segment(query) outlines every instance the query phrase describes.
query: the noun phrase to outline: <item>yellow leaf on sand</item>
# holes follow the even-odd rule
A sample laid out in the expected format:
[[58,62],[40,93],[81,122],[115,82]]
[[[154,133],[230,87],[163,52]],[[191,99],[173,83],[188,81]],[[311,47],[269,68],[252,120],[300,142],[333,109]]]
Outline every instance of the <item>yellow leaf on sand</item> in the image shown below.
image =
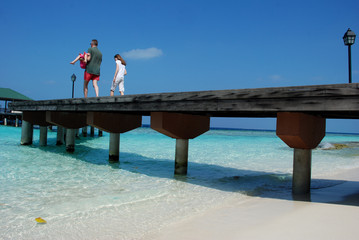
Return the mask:
[[41,223],[44,224],[47,222],[45,220],[40,217],[39,217],[35,219],[37,223]]

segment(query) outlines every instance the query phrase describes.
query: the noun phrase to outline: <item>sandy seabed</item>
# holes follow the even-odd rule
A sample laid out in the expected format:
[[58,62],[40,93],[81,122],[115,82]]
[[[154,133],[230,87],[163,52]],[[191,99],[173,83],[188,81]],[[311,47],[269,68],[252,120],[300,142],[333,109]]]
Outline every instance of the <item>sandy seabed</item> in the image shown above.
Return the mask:
[[288,200],[277,198],[253,197],[248,196],[246,200],[240,202],[232,201],[224,204],[224,205],[201,214],[171,225],[163,229],[158,233],[145,237],[145,239],[171,240],[214,239],[228,240],[237,239],[264,239],[268,240],[273,239],[277,240],[286,239],[315,239],[336,240],[341,239],[350,240],[359,239],[359,229],[358,225],[359,215],[359,169],[353,169],[339,175],[332,176],[328,179],[342,180],[346,181],[333,187],[311,190],[310,201],[300,201]]

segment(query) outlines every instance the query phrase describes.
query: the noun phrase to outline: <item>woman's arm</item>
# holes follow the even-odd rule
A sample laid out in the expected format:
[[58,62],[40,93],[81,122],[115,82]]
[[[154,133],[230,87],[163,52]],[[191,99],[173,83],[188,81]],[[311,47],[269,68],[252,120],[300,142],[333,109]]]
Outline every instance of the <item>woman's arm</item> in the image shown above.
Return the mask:
[[116,69],[114,77],[113,82],[115,82],[119,69],[119,66],[116,62]]
[[124,75],[127,75],[127,70],[125,68]]

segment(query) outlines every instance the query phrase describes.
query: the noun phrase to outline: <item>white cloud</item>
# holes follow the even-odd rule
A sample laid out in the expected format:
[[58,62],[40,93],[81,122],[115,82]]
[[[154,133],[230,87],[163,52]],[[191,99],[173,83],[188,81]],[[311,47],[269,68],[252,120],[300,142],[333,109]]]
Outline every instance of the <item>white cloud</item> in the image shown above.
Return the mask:
[[280,75],[277,74],[269,76],[270,79],[274,81],[278,81],[282,80],[282,77]]
[[149,59],[158,57],[162,55],[164,55],[163,54],[162,50],[154,47],[150,48],[144,49],[134,49],[123,53],[124,58],[133,59]]

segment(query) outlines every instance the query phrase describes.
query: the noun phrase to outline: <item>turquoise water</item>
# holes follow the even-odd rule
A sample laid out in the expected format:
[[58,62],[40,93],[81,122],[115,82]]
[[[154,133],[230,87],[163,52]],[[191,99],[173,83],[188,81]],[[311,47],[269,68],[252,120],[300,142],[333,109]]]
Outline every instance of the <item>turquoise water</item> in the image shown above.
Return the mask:
[[[234,199],[244,202],[248,195],[267,196],[280,196],[291,192],[292,150],[275,136],[275,132],[228,130],[212,130],[194,140],[190,140],[188,177],[174,177],[174,151],[175,141],[148,128],[141,128],[121,135],[121,148],[120,163],[108,164],[108,149],[109,135],[105,133],[103,137],[82,137],[77,140],[74,154],[67,154],[64,146],[56,146],[56,132],[48,132],[48,147],[38,147],[39,130],[34,129],[34,142],[32,146],[20,146],[21,128],[0,126],[0,239],[144,239],[147,233],[157,231],[169,224],[200,213]],[[319,181],[330,175],[359,167],[359,135],[351,135],[327,134],[319,149],[313,150],[312,187],[321,188],[337,182]],[[351,147],[339,150],[324,150],[333,143],[350,143]],[[34,219],[41,216],[48,224],[37,224]]]

